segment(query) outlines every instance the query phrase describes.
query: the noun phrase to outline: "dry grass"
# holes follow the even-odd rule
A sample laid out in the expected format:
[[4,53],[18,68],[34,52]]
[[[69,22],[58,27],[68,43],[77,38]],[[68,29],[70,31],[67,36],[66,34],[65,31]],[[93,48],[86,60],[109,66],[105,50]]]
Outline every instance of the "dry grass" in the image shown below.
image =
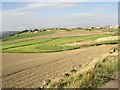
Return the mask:
[[100,38],[94,41],[97,42],[101,42],[114,40],[118,40],[119,37],[117,36],[110,36],[112,37],[108,37]]
[[72,72],[68,77],[64,77],[63,79],[58,81],[54,81],[45,86],[45,88],[81,88],[79,87],[84,88],[94,88],[104,84],[109,81],[115,78],[113,76],[116,71],[118,71],[118,60],[117,55],[118,57],[118,52],[116,51],[115,53],[115,48],[112,52],[108,53],[101,57],[94,59],[90,62],[87,62],[89,63],[85,65],[80,68],[78,68],[76,73],[73,74]]

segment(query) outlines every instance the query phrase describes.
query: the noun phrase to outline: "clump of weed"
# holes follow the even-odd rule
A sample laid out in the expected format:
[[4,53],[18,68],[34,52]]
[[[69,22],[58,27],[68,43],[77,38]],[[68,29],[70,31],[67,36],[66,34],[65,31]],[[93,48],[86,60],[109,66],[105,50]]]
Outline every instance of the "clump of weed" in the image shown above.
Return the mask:
[[75,68],[71,70],[72,75],[73,74],[77,72],[76,68]]
[[65,77],[69,77],[71,75],[69,73],[65,73],[64,75]]

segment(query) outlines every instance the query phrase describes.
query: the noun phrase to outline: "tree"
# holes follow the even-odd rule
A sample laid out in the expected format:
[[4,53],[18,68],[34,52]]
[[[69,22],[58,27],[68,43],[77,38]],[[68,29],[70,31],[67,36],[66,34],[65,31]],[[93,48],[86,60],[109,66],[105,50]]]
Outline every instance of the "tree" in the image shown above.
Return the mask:
[[40,31],[38,29],[34,29],[34,31]]

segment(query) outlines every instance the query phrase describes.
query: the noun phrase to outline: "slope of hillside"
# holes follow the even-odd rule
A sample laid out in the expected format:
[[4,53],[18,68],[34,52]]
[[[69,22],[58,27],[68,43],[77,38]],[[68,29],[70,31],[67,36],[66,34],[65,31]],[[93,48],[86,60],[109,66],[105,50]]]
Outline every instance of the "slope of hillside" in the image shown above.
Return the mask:
[[1,33],[0,36],[1,38],[4,37],[2,38],[7,37],[11,35],[19,33],[21,31],[4,31],[0,32]]
[[[93,59],[104,56],[107,53],[111,51],[111,49],[112,49],[116,48],[119,42],[117,37],[119,37],[114,33],[105,32],[97,31],[89,31],[85,30],[85,31],[80,30],[70,31],[59,30],[54,33],[39,34],[35,34],[31,37],[30,38],[31,34],[27,33],[28,34],[25,33],[26,36],[17,35],[13,37],[10,37],[6,39],[8,41],[3,41],[1,46],[2,48],[2,63],[3,69],[2,67],[3,73],[2,71],[3,77],[2,76],[3,82],[3,88],[12,88],[10,87],[19,88],[31,88],[31,87],[35,88],[40,87],[43,83],[45,79],[49,79],[50,78],[53,82],[46,86],[44,87],[54,87],[54,82],[62,78],[66,72],[68,72],[66,75],[72,71],[77,71],[74,68],[82,66],[83,71],[88,68],[92,64],[88,65],[92,60],[97,61],[101,60],[102,59],[95,60]],[[61,87],[77,87],[82,84],[84,86],[86,85],[83,83],[79,84],[79,82],[77,82],[78,78],[74,78],[75,82],[76,83],[72,84],[71,79],[67,78],[65,79],[68,85],[60,86]],[[101,81],[99,82],[95,82],[95,85],[97,85],[102,82]],[[88,84],[89,80],[85,81],[88,86]],[[97,62],[93,64],[93,69]],[[55,85],[59,85],[59,80]],[[70,76],[75,75],[76,77],[76,74],[70,74],[72,75]],[[94,87],[92,86],[89,85],[89,87]],[[111,66],[115,64],[110,64]],[[103,71],[105,70],[102,67]],[[111,73],[111,69],[107,69],[110,70]],[[87,75],[88,79],[89,79],[90,79]],[[69,85],[69,81],[70,79],[70,83]],[[85,82],[84,81],[83,79],[82,82]],[[61,83],[64,84],[64,82]]]
[[[37,52],[35,53],[46,52],[55,52],[64,51],[76,49],[81,48],[81,44],[80,46],[62,46],[62,44],[65,44],[83,41],[90,40],[94,42],[94,40],[98,39],[99,38],[114,36],[111,34],[105,34],[93,35],[95,34],[91,35],[77,36],[68,37],[60,38],[58,38],[45,39],[38,38],[40,39],[36,39],[24,41],[17,42],[13,43],[15,42],[10,43],[6,43],[4,44],[3,42],[3,52],[10,53],[32,53]],[[91,43],[89,46],[91,45],[95,45]],[[117,43],[117,40],[116,41]],[[83,44],[84,46],[84,43]]]
[[42,84],[44,80],[49,78],[53,80],[54,79],[58,79],[62,77],[65,72],[69,72],[74,68],[80,66],[78,65],[83,65],[97,57],[102,56],[116,46],[117,45],[100,45],[102,46],[97,46],[84,48],[76,50],[62,52],[50,53],[3,53],[3,69],[2,67],[3,73],[3,87],[15,87],[19,88],[26,87],[28,88],[33,87],[38,87]]
[[[41,87],[46,88],[97,88],[99,86],[103,85],[107,82],[111,80],[113,80],[117,77],[114,77],[114,74],[120,70],[120,68],[118,68],[118,53],[117,49],[113,49],[113,51],[111,51],[100,57],[96,58],[91,61],[89,61],[87,65],[84,65],[75,69],[74,68],[74,73],[73,70],[72,70],[70,74],[65,74],[65,76],[61,79],[57,81],[50,82],[43,86]],[[117,82],[117,87],[113,86],[114,88],[118,88],[118,84]],[[111,87],[106,87],[109,88]],[[114,85],[114,82],[113,83]],[[112,83],[111,84],[112,86]]]

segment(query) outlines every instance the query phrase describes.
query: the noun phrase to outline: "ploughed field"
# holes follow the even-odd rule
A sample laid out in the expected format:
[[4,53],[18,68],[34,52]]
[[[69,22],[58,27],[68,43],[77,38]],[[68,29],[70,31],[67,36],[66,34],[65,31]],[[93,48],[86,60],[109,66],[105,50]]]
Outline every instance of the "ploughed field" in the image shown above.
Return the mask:
[[[3,47],[2,45],[3,52],[3,56],[2,63],[3,67],[2,68],[3,72],[2,73],[3,83],[3,88],[13,87],[20,88],[25,87],[23,88],[38,87],[42,85],[44,80],[49,78],[52,80],[61,78],[65,72],[69,72],[74,68],[79,66],[80,65],[86,64],[95,58],[96,58],[103,55],[108,52],[115,47],[118,42],[114,34],[110,33],[103,33],[99,31],[79,31],[75,30],[77,31],[50,31],[46,33],[42,34],[38,34],[30,35],[33,37],[28,37],[29,35],[28,34],[30,33],[24,33],[21,35],[9,37],[3,39]],[[78,44],[70,45],[74,43],[81,43],[83,44]],[[110,37],[114,37],[114,39],[105,39],[108,38],[112,38]]]
[[115,46],[113,45],[103,45],[101,46],[89,47],[76,50],[68,51],[64,52],[48,53],[36,53],[32,54],[32,53],[27,54],[21,53],[22,54],[16,53],[11,54],[7,53],[4,53],[3,56],[3,87],[37,87],[41,85],[44,80],[44,79],[51,78],[49,79],[54,79],[62,77],[65,72],[69,72],[73,68],[86,63],[91,60],[99,56],[101,56],[105,54],[106,52],[111,51],[109,50]]

